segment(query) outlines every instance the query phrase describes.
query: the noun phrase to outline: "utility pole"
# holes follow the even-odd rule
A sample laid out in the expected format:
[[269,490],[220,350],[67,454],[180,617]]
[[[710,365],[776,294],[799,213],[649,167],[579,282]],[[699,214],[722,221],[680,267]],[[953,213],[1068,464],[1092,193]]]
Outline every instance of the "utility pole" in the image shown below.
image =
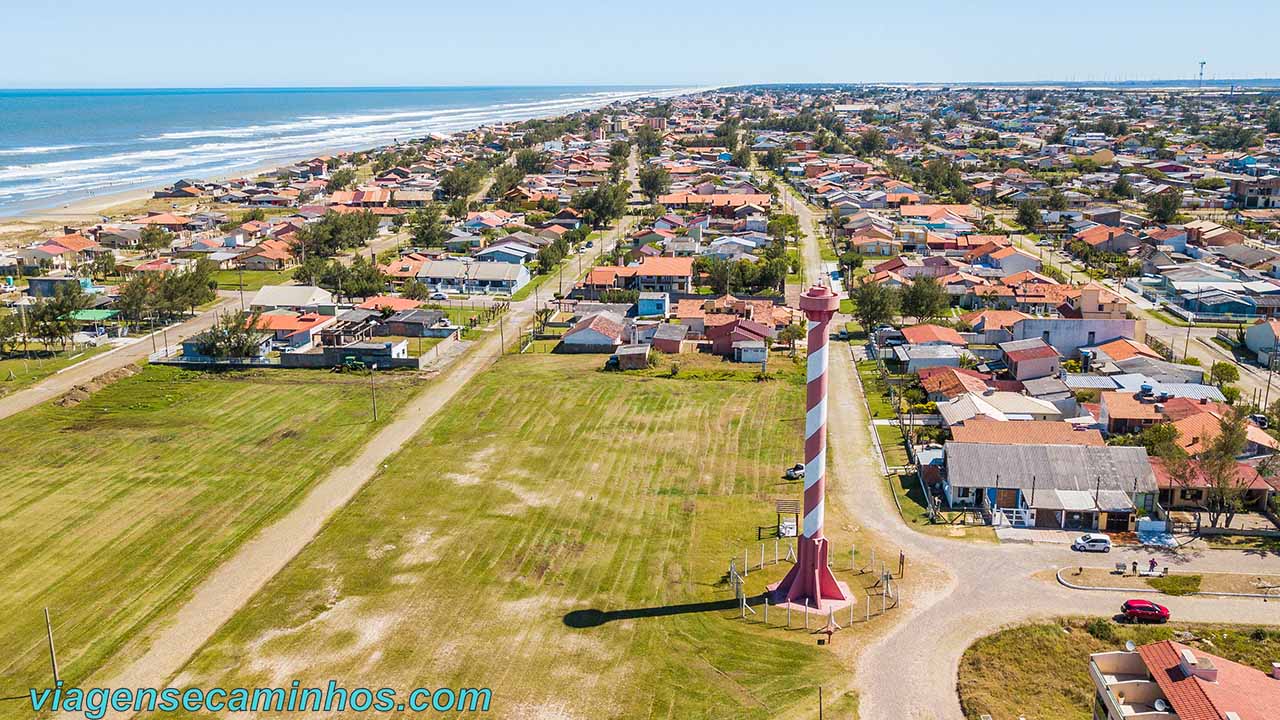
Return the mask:
[[376,388],[373,376],[377,366],[376,363],[371,363],[368,371],[370,385],[373,420],[376,423],[378,419],[378,414],[376,400]]
[[44,610],[44,614],[46,622],[47,637],[55,688],[60,681],[60,678],[53,637],[50,616],[47,606]]
[[1272,351],[1268,354],[1267,377],[1267,383],[1263,406],[1263,411],[1266,412],[1269,407],[1269,395],[1273,373],[1276,365],[1277,349],[1273,347]]
[[1194,327],[1194,320],[1188,321],[1186,341],[1184,345],[1184,363],[1189,353],[1189,346],[1191,335],[1192,328]]
[[242,313],[245,309],[244,300],[244,291],[243,268],[243,263],[238,263],[239,279],[239,294]]

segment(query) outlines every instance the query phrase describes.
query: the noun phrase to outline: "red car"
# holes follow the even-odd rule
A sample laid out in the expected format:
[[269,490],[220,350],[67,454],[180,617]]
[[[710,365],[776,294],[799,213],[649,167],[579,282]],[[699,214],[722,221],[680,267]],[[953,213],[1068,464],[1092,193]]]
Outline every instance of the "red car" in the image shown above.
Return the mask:
[[1131,599],[1122,604],[1122,613],[1129,622],[1156,622],[1160,623],[1167,622],[1170,617],[1170,611],[1166,607],[1144,599]]

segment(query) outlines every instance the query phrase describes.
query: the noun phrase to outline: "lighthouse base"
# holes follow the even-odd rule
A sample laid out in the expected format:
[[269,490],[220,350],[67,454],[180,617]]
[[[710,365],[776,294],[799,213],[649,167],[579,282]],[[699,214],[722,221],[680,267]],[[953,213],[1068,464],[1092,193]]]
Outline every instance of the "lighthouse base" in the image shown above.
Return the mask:
[[824,538],[801,538],[797,542],[798,560],[781,582],[768,586],[770,601],[777,605],[792,605],[798,608],[807,608],[822,611],[840,609],[854,602],[847,584],[837,580],[828,565],[829,542]]

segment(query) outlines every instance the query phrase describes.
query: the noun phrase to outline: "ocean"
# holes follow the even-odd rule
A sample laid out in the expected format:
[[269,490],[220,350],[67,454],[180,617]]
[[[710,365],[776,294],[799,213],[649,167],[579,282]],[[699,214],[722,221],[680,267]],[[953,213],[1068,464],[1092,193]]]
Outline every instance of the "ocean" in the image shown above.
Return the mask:
[[0,90],[0,216],[10,216],[38,208],[48,208],[89,197],[163,185],[179,179],[230,176],[276,162],[343,150],[358,150],[437,132],[459,131],[490,122],[552,116],[632,98],[675,95],[689,90],[671,87],[557,86],[551,87],[299,88],[58,90]]

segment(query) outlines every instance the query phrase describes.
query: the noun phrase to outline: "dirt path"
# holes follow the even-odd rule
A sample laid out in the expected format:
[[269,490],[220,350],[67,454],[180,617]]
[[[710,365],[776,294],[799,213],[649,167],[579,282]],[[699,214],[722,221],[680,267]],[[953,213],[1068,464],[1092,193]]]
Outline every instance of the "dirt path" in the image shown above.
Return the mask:
[[[70,390],[76,385],[88,383],[94,378],[113,370],[145,359],[153,352],[152,337],[143,337],[132,343],[96,356],[77,364],[68,367],[24,389],[0,398],[0,420],[45,402],[50,401]],[[220,293],[221,298],[217,305],[176,326],[153,334],[157,350],[167,338],[169,346],[177,346],[184,340],[212,326],[219,312],[232,305],[236,299],[229,293]]]
[[[161,687],[240,609],[314,538],[331,516],[347,504],[395,452],[407,442],[474,377],[498,360],[501,341],[512,342],[532,321],[537,302],[533,297],[514,303],[502,321],[503,332],[492,332],[461,355],[399,413],[392,422],[375,435],[349,464],[336,468],[306,495],[298,506],[240,547],[195,588],[189,600],[154,627],[146,651],[113,676],[91,678],[85,687]],[[634,223],[626,218],[609,231],[588,256],[585,271],[620,238],[625,237]],[[576,262],[560,269],[566,280],[578,278]],[[106,717],[118,720],[131,717],[133,713],[110,713]]]

